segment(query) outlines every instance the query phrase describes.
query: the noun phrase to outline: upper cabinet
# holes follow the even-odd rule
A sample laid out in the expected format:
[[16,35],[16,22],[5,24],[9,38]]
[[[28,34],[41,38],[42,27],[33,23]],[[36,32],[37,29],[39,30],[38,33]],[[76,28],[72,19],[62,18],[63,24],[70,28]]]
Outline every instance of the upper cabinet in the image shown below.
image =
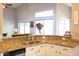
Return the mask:
[[75,3],[73,3],[72,6],[72,14],[71,27],[71,32],[74,39],[79,39],[79,30],[78,32],[79,28],[79,4]]
[[3,24],[2,26],[3,22],[3,8],[1,2],[0,5],[0,36],[2,33],[2,28]]

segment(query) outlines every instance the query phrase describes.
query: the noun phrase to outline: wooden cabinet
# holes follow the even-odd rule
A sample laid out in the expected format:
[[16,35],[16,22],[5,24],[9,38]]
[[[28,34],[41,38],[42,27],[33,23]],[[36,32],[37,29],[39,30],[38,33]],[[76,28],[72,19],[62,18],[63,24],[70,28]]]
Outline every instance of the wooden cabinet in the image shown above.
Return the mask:
[[49,56],[53,56],[51,55],[55,56],[56,55],[56,51],[57,51],[54,45],[48,44],[47,45],[47,51],[46,55]]
[[60,50],[63,56],[71,56],[72,55],[74,50],[72,49],[74,48],[64,47],[61,46],[61,50]]
[[31,47],[26,48],[26,56],[41,56],[45,55],[45,46],[46,45],[42,44],[40,45],[39,45]]
[[67,56],[72,55],[72,48],[60,46],[49,44],[47,46],[47,55],[50,56]]
[[66,47],[57,45],[49,44],[43,44],[39,45],[26,48],[26,56],[70,56],[79,55],[79,51],[77,50],[79,50],[79,46],[74,48]]
[[31,47],[26,48],[26,56],[34,56],[35,55],[36,57],[37,53],[37,47],[35,46]]
[[45,44],[42,44],[38,46],[38,50],[36,51],[38,51],[38,55],[41,56],[45,56],[46,48]]

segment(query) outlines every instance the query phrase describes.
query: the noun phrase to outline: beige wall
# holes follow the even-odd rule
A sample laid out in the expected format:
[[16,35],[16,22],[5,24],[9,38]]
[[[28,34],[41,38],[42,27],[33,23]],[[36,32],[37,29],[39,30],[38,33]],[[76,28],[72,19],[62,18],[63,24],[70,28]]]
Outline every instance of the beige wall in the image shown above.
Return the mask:
[[[79,14],[79,4],[72,4],[72,20],[71,20],[71,32],[72,32],[72,35],[74,39],[78,39],[79,40],[79,17],[78,17],[78,24],[74,24],[74,11],[78,11],[78,14]],[[79,15],[78,16],[79,16]]]
[[2,28],[3,24],[2,26],[3,22],[3,10],[1,2],[0,5],[0,36],[2,33]]

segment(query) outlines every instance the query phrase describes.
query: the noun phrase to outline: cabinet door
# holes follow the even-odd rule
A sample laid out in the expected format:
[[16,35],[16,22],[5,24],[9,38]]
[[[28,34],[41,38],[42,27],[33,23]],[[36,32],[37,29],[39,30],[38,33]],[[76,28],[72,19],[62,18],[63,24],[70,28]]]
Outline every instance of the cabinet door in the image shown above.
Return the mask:
[[45,44],[40,44],[42,45],[39,45],[31,47],[26,48],[26,56],[45,56],[46,48]]
[[73,48],[66,47],[62,47],[62,50],[61,50],[63,54],[61,55],[66,56],[71,56],[73,53]]
[[47,55],[50,56],[68,56],[72,54],[72,48],[65,47],[56,45],[48,44],[47,47]]
[[35,53],[36,51],[34,47],[29,47],[27,48],[26,49],[26,56],[33,56],[37,54]]
[[38,52],[38,56],[45,56],[46,48],[45,44],[40,44],[42,45],[39,45],[37,50]]
[[49,56],[55,56],[56,54],[55,50],[56,52],[55,46],[51,44],[47,44],[47,45],[46,49],[47,47],[47,51],[46,55]]
[[38,45],[36,46],[26,48],[26,56],[40,56],[41,54],[40,48],[41,50],[40,45]]
[[30,56],[31,55],[30,50],[30,48],[26,48],[25,54],[26,56]]
[[54,45],[55,47],[57,56],[68,56],[72,54],[72,48],[62,46]]

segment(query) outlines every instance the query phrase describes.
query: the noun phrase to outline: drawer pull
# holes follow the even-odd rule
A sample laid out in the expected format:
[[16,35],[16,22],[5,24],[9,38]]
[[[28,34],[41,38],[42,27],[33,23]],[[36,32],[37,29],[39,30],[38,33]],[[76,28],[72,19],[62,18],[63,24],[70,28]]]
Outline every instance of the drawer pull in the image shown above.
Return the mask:
[[52,48],[55,46],[50,46]]
[[59,52],[57,51],[55,52],[61,54],[63,52]]
[[40,52],[40,50],[37,51]]
[[62,49],[65,50],[69,50],[67,49]]
[[35,53],[37,53],[36,51]]
[[29,49],[32,50],[34,50],[34,48]]
[[58,51],[55,52],[58,53]]
[[58,53],[61,54],[61,52]]
[[44,46],[39,46],[42,47]]

